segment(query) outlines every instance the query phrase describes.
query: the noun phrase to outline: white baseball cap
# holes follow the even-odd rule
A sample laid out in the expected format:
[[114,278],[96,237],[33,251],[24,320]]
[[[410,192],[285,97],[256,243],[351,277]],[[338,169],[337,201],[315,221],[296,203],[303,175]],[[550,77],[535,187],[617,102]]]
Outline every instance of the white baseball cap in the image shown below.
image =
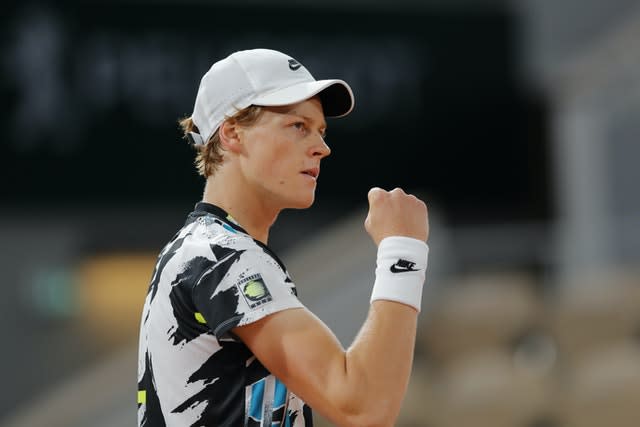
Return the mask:
[[198,145],[206,143],[226,118],[251,105],[262,106],[283,106],[298,103],[317,95],[321,98],[325,117],[342,117],[351,112],[354,106],[353,92],[347,83],[340,79],[316,80],[302,64],[286,54],[274,50],[264,49],[254,49],[235,52],[214,64],[202,77],[196,97],[192,119],[200,133],[191,132],[188,136],[192,143]]

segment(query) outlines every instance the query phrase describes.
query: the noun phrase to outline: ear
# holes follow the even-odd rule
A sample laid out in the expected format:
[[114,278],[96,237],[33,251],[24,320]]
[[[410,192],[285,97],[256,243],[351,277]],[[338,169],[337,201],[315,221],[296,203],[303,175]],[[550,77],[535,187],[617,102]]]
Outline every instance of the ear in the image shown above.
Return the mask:
[[231,121],[226,120],[220,125],[219,132],[219,136],[223,149],[233,152],[237,152],[241,151],[241,133],[237,124]]

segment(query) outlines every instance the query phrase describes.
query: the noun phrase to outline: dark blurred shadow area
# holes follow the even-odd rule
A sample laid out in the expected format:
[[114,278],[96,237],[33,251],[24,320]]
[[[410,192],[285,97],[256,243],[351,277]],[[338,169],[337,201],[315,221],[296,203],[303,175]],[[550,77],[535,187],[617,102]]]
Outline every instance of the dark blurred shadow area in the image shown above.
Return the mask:
[[4,381],[0,394],[0,424],[15,427],[40,425],[111,427],[135,423],[136,351],[140,313],[156,256],[201,196],[203,182],[193,167],[194,152],[180,136],[176,120],[190,115],[200,76],[218,59],[236,50],[260,47],[278,49],[298,59],[318,78],[343,78],[353,87],[357,106],[349,118],[329,121],[328,139],[333,154],[324,162],[315,205],[307,211],[284,211],[272,231],[270,244],[287,264],[304,300],[348,346],[365,316],[372,282],[375,251],[363,228],[368,188],[400,186],[426,199],[431,211],[431,257],[414,372],[399,426],[454,427],[618,427],[635,426],[640,418],[640,179],[640,56],[636,45],[640,32],[640,8],[631,0],[599,1],[476,0],[279,2],[76,1],[7,3],[0,19],[1,166],[0,256],[0,333],[4,339],[0,361]]

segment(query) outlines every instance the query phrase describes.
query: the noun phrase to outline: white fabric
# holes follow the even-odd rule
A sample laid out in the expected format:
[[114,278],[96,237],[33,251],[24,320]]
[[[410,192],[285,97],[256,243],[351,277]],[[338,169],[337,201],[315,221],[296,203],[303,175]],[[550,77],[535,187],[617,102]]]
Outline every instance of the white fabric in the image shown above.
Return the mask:
[[298,103],[314,96],[333,85],[340,85],[344,90],[340,97],[347,98],[340,101],[348,108],[328,117],[340,117],[348,114],[353,108],[354,102],[352,90],[346,82],[338,79],[316,81],[306,68],[289,56],[275,50],[263,49],[255,49],[236,52],[213,64],[206,74],[202,77],[196,98],[192,118],[199,131],[199,137],[194,137],[194,142],[198,144],[206,143],[226,117],[230,117],[238,111],[251,105],[270,106],[280,106]]
[[378,247],[376,277],[371,297],[371,302],[378,300],[387,300],[402,303],[414,307],[419,313],[421,306],[422,290],[426,275],[429,248],[425,242],[417,239],[400,236],[391,236],[382,240]]

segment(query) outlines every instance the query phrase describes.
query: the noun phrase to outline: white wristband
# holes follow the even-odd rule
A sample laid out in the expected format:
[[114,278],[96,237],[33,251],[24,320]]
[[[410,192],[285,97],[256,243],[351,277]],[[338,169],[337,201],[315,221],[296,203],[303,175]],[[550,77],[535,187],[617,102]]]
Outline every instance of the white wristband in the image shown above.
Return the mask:
[[376,276],[371,297],[371,302],[378,300],[389,300],[405,304],[413,307],[419,312],[421,307],[422,289],[425,279],[429,248],[425,242],[417,239],[401,236],[392,236],[383,239],[378,246]]

